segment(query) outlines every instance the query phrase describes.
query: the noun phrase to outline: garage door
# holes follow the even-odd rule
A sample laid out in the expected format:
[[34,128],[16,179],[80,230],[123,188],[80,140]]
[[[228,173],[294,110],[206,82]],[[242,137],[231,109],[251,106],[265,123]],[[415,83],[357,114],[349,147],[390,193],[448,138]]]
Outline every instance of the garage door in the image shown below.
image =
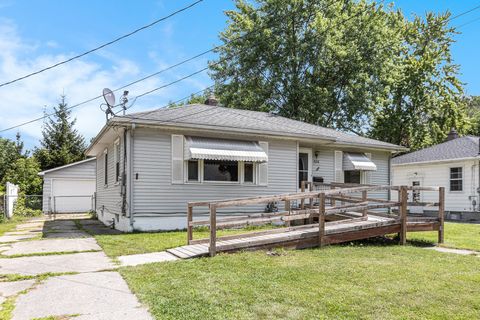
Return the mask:
[[93,197],[95,190],[95,179],[53,179],[52,184],[52,192],[53,210],[59,213],[71,213],[86,212],[93,209]]

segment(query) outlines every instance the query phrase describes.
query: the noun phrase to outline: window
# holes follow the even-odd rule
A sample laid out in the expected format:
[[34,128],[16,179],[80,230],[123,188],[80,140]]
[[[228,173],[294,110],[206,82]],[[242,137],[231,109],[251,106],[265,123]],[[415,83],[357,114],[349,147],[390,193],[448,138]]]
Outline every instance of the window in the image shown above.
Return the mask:
[[455,168],[450,168],[450,191],[462,191],[463,189],[463,180],[462,167],[453,167]]
[[121,154],[120,141],[121,140],[117,139],[114,144],[114,154],[115,172],[115,183],[118,183],[120,179],[120,158]]
[[187,161],[187,173],[188,171],[187,181],[192,182],[198,182],[199,180],[199,161],[197,160],[191,160]]
[[361,182],[361,171],[357,170],[346,170],[348,171],[344,171],[344,182],[347,183],[353,183],[360,184]]
[[245,162],[244,165],[244,182],[247,183],[254,183],[254,163],[250,162]]
[[203,180],[206,181],[232,182],[238,182],[238,169],[239,167],[238,162],[232,161],[210,160],[204,160],[204,175]]
[[108,184],[108,151],[106,148],[104,151],[104,185],[107,186]]
[[309,158],[309,154],[307,153],[299,153],[298,160],[299,158],[298,173],[298,188],[301,188],[301,185],[302,181],[307,181],[309,180],[308,176],[309,166],[308,162]]

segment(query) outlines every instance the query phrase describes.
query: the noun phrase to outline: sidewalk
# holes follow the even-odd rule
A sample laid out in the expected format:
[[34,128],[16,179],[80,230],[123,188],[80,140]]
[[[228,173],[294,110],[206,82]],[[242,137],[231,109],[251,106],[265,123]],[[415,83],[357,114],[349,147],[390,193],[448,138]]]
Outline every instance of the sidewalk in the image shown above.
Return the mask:
[[86,216],[63,215],[53,220],[47,217],[35,218],[27,222],[17,225],[16,230],[7,233],[0,237],[0,275],[5,281],[15,277],[18,281],[0,282],[0,304],[7,300],[12,301],[15,306],[12,313],[12,320],[27,320],[53,316],[78,319],[120,320],[125,319],[152,319],[147,309],[141,305],[118,272],[114,270],[117,266],[106,256],[94,239],[82,229],[92,228],[106,232],[114,232],[93,220],[86,220]]

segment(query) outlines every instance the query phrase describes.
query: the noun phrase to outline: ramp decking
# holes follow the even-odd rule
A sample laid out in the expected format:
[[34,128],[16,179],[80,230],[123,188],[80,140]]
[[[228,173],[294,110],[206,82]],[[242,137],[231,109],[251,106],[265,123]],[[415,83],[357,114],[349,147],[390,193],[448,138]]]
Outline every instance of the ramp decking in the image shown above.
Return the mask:
[[[241,250],[252,250],[276,247],[305,248],[358,240],[395,233],[399,234],[400,244],[405,244],[407,231],[439,231],[439,242],[443,242],[444,188],[427,187],[361,186],[337,188],[334,184],[332,190],[313,191],[271,196],[189,203],[188,208],[188,245],[166,250],[172,254],[183,259],[205,256],[213,256],[218,252],[229,252]],[[254,214],[241,217],[230,217],[217,220],[216,211],[222,208],[284,201],[284,211]],[[217,238],[217,228],[236,228],[248,225],[266,224],[267,223],[283,223],[283,227],[263,231],[251,232]],[[413,190],[434,191],[439,192],[439,201],[434,203],[408,203],[408,192]],[[440,209],[438,218],[420,217],[407,217],[408,206],[436,206]],[[368,198],[367,192],[380,190],[398,190],[398,201]],[[193,221],[193,208],[197,206],[208,206],[210,213],[209,220]],[[206,239],[193,240],[193,227],[202,225],[210,228],[210,237]],[[290,226],[291,221],[300,221],[297,226]],[[297,202],[297,206],[292,208],[292,201]],[[378,212],[379,208],[386,212]],[[325,206],[328,199],[329,205]]]

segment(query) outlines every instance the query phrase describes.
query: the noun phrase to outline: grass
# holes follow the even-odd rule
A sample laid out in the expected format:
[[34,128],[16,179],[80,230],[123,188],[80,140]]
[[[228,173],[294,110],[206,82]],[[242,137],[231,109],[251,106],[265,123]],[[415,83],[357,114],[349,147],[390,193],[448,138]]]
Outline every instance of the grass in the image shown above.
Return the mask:
[[[471,224],[463,223],[445,222],[445,242],[442,246],[454,248],[475,250],[480,252],[480,224]],[[413,232],[407,234],[407,239],[411,240],[426,241],[434,243],[437,243],[438,239],[438,232]]]
[[[186,245],[187,241],[187,235],[186,231],[167,231],[169,232],[146,233],[129,233],[114,235],[96,235],[95,238],[107,255],[114,258],[119,256],[154,252],[163,251],[170,248]],[[228,230],[220,230],[217,232],[218,236],[238,234],[247,231],[271,229],[275,226],[268,225],[267,226],[257,227],[250,227],[242,229]],[[208,229],[202,228],[194,231],[194,239],[206,238],[209,234]]]
[[14,230],[17,225],[29,219],[31,217],[15,216],[14,217],[8,220],[3,220],[5,221],[0,222],[0,236],[1,236],[6,232],[8,232]]
[[334,246],[318,249],[292,251],[286,250],[278,251],[279,255],[270,255],[263,251],[222,254],[214,257],[144,265],[119,269],[131,288],[157,319],[467,319],[480,319],[480,259],[476,257],[445,254],[410,246],[384,246],[364,244],[360,246]]

